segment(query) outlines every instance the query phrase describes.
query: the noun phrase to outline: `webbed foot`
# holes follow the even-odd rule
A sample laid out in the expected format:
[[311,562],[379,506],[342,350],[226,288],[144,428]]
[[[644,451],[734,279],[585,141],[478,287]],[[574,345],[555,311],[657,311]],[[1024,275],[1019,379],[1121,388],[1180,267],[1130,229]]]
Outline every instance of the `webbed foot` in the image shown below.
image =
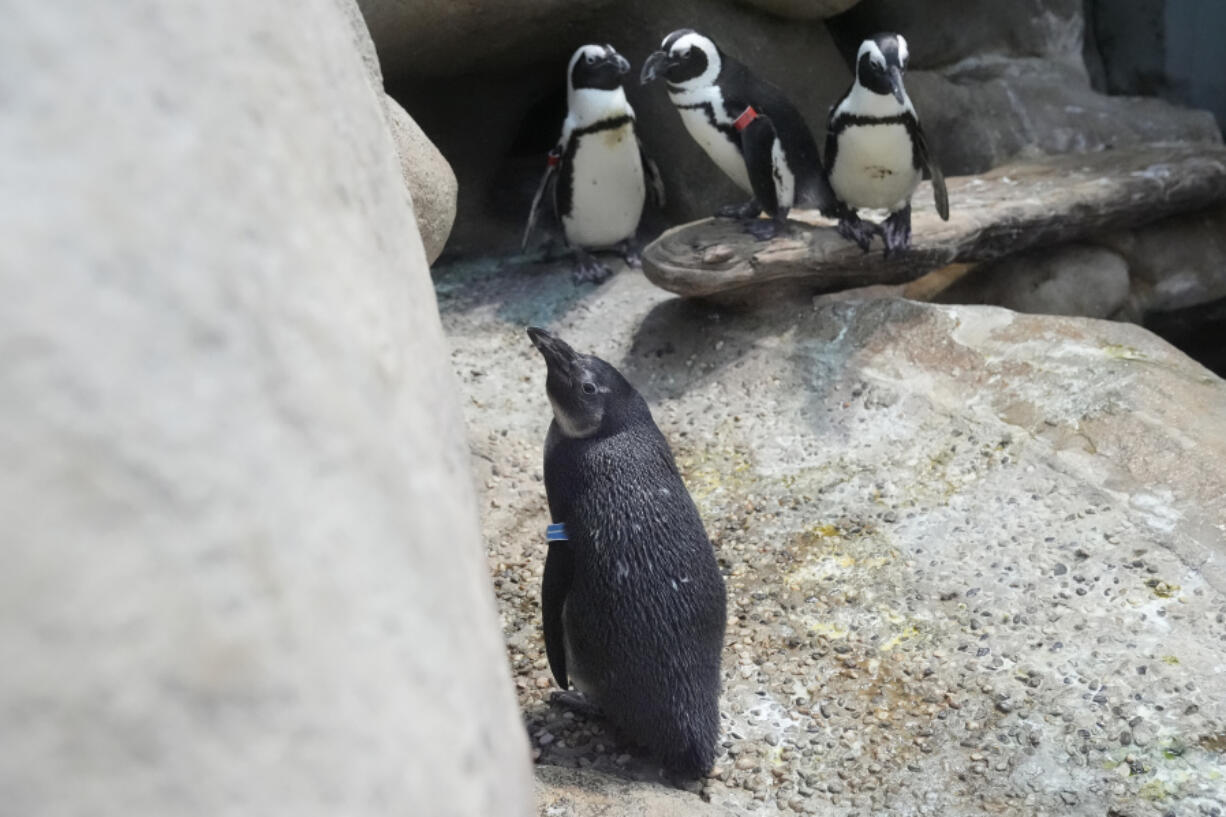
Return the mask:
[[840,236],[857,244],[863,252],[867,253],[874,235],[881,233],[881,228],[875,224],[861,219],[854,213],[842,217],[839,222],[837,230]]
[[720,218],[745,219],[755,218],[761,213],[762,208],[755,198],[741,205],[736,205],[732,204],[721,207],[717,210],[715,215]]
[[597,260],[592,254],[577,248],[575,252],[576,264],[573,273],[574,280],[578,283],[601,283],[612,275],[612,270],[606,265]]
[[618,250],[622,255],[626,263],[630,268],[637,269],[641,269],[642,265],[642,259],[641,250],[631,238],[618,244]]
[[588,700],[582,693],[571,690],[559,690],[552,693],[550,697],[550,704],[564,707],[586,717],[598,717],[602,715],[600,707]]
[[786,213],[778,213],[771,220],[754,219],[747,224],[747,232],[760,241],[770,240],[778,235],[787,231],[787,224]]
[[891,214],[882,224],[882,234],[885,245],[884,257],[889,258],[892,254],[909,249],[911,236],[911,212],[910,203],[902,209]]

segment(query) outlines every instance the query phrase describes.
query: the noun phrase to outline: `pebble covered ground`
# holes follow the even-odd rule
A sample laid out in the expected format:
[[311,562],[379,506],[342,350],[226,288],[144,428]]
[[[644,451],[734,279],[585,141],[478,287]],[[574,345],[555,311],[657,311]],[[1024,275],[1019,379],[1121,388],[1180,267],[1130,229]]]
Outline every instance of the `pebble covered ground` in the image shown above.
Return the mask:
[[[647,398],[707,526],[728,585],[729,613],[724,663],[722,748],[714,771],[701,781],[670,781],[736,814],[929,815],[1226,815],[1226,591],[1178,549],[1184,522],[1161,489],[1131,493],[1057,457],[1058,444],[970,406],[975,396],[939,395],[921,360],[905,378],[882,374],[882,361],[910,359],[908,330],[885,322],[870,336],[857,328],[872,316],[863,305],[792,303],[742,313],[677,301],[626,269],[600,287],[574,285],[563,267],[487,263],[441,269],[435,284],[465,403],[492,575],[525,724],[539,764],[587,768],[636,781],[665,779],[652,759],[620,741],[607,725],[549,702],[554,686],[544,653],[538,604],[547,517],[540,451],[549,419],[543,364],[522,330],[540,324],[618,366]],[[1061,428],[1064,398],[1053,389],[1051,427]],[[950,365],[991,372],[994,363],[961,358]],[[1226,557],[1226,524],[1215,557]]]

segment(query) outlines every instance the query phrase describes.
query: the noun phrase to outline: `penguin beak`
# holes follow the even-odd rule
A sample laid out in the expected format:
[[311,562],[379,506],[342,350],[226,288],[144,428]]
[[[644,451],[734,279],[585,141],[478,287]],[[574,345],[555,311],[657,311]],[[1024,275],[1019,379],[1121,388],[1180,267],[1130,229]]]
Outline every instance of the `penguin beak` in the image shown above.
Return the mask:
[[631,69],[631,63],[623,56],[614,52],[611,56],[611,60],[616,67],[619,75],[626,75]]
[[905,93],[903,88],[902,75],[900,68],[897,66],[890,66],[888,75],[891,92],[899,104],[905,104]]
[[644,85],[656,79],[657,77],[671,66],[669,55],[663,51],[656,51],[648,57],[643,66],[640,76],[640,82]]
[[544,358],[549,371],[556,373],[569,380],[572,366],[579,356],[568,344],[543,329],[536,327],[528,327],[527,333],[531,341]]

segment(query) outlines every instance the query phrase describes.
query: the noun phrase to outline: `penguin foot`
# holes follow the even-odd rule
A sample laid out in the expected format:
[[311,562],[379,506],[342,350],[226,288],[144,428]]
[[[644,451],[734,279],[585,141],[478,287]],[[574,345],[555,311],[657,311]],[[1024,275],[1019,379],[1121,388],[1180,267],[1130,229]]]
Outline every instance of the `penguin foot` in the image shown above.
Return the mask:
[[882,232],[881,226],[862,220],[853,213],[850,217],[846,216],[840,219],[837,230],[840,236],[857,244],[864,253],[868,253],[873,236]]
[[718,218],[728,218],[741,220],[755,218],[761,213],[762,209],[756,199],[753,199],[741,205],[726,205],[718,209],[715,214]]
[[628,266],[634,269],[641,269],[642,265],[642,257],[640,248],[630,241],[626,241],[620,244],[618,248]]
[[773,238],[787,230],[786,217],[776,217],[769,220],[757,219],[748,222],[746,226],[747,232],[759,241],[765,241]]
[[597,260],[592,254],[580,250],[576,255],[576,265],[573,272],[574,280],[578,283],[601,283],[612,275],[612,270],[606,265]]
[[893,254],[909,249],[911,236],[911,210],[909,204],[904,208],[890,215],[880,227],[885,245],[884,257],[888,258]]
[[604,714],[600,707],[588,700],[580,692],[569,690],[561,690],[552,692],[549,703],[564,707],[588,718],[600,717]]

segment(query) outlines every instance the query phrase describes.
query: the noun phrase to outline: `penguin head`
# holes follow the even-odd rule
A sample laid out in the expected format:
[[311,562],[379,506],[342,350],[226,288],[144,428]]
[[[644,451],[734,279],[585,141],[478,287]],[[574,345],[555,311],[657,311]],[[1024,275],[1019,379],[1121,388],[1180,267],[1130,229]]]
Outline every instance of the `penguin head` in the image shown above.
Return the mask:
[[527,332],[532,342],[545,359],[547,370],[546,387],[559,431],[567,438],[587,438],[616,431],[645,416],[650,421],[650,413],[641,397],[629,382],[610,364],[592,355],[581,355],[559,338],[540,328],[530,327]]
[[901,75],[906,69],[909,57],[908,47],[905,38],[900,34],[882,33],[864,41],[859,49],[856,66],[856,82],[867,90],[880,95],[893,95],[900,105],[907,105],[907,100]]
[[680,29],[671,33],[663,40],[661,49],[651,54],[645,62],[640,76],[641,84],[647,84],[662,75],[672,87],[688,90],[714,85],[722,67],[722,53],[711,39],[691,29]]
[[581,47],[573,54],[568,67],[568,83],[570,92],[587,89],[607,91],[618,90],[621,86],[623,76],[630,71],[630,63],[610,45],[599,45],[589,44]]

